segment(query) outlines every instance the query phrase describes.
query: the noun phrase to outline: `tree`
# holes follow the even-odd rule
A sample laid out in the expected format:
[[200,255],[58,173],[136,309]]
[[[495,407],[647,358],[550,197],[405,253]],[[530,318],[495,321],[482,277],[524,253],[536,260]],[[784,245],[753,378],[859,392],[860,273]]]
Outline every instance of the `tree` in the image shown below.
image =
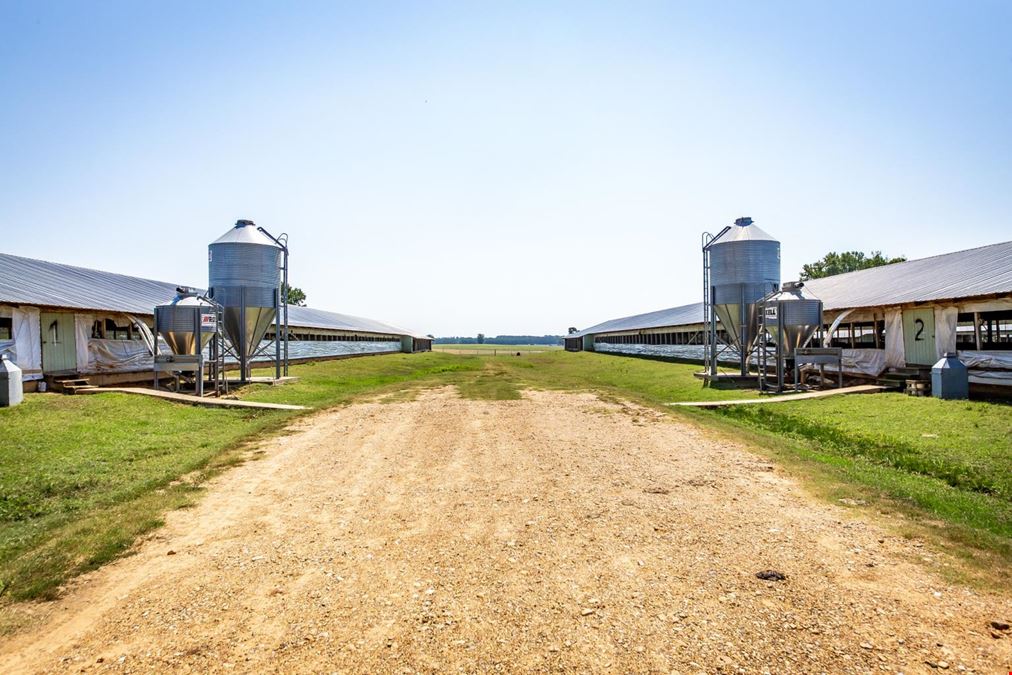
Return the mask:
[[883,255],[881,251],[873,251],[868,255],[859,251],[847,251],[842,253],[830,252],[817,262],[803,265],[800,275],[800,280],[805,280],[822,278],[853,271],[901,262],[907,259],[903,256],[892,258]]
[[305,306],[306,302],[306,295],[304,291],[297,287],[291,287],[287,287],[287,299],[289,305],[301,306]]
[[484,344],[485,340],[485,336],[482,332],[477,335],[477,344]]
[[578,328],[574,327],[569,327],[568,330],[568,334],[570,334],[570,335],[578,332]]

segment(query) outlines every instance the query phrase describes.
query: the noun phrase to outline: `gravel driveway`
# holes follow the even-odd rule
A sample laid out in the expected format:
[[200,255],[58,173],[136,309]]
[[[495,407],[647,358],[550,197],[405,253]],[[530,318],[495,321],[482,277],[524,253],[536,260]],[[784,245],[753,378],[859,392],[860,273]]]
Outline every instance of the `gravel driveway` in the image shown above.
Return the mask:
[[[463,401],[449,388],[427,391],[411,402],[363,403],[301,419],[287,434],[262,443],[263,455],[218,477],[197,507],[170,514],[167,525],[140,545],[136,554],[79,579],[60,601],[37,606],[40,626],[0,644],[4,672],[403,672],[466,671],[737,672],[1005,672],[1012,669],[1012,634],[990,625],[1012,620],[1012,596],[989,595],[945,582],[918,562],[929,550],[861,520],[855,511],[816,502],[766,461],[701,429],[637,406],[603,402],[590,395],[528,391],[520,401]],[[783,581],[759,580],[763,569],[787,575]]]

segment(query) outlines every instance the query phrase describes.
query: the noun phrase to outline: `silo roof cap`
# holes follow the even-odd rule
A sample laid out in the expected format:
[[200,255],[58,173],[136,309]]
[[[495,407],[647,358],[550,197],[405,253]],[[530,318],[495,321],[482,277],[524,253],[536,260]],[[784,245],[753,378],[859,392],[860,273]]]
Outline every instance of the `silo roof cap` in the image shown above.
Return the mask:
[[718,243],[725,243],[741,241],[778,241],[756,225],[751,223],[744,225],[735,225],[730,227],[726,231],[709,242],[708,246]]
[[250,220],[238,220],[235,226],[213,242],[211,244],[228,243],[243,243],[264,245],[279,248],[277,244],[263,233],[258,230],[254,222]]

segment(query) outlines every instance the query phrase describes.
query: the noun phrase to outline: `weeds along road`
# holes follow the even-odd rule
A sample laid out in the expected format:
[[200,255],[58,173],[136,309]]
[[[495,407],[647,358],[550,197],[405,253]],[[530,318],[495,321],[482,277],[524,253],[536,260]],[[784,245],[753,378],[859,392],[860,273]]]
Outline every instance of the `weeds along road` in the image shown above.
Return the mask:
[[[77,580],[61,601],[38,606],[36,626],[0,646],[4,672],[209,672],[610,671],[751,672],[919,672],[940,669],[1003,672],[1012,666],[1012,638],[989,625],[1010,619],[1010,599],[947,583],[916,561],[928,551],[835,507],[814,502],[768,464],[743,449],[653,411],[576,394],[527,392],[520,401],[464,401],[448,388],[425,391],[414,401],[363,403],[302,419],[285,435],[263,442],[261,457],[220,476],[197,507],[171,514],[167,525],[141,544],[139,552]],[[754,575],[765,568],[785,573],[785,581],[762,581]]]

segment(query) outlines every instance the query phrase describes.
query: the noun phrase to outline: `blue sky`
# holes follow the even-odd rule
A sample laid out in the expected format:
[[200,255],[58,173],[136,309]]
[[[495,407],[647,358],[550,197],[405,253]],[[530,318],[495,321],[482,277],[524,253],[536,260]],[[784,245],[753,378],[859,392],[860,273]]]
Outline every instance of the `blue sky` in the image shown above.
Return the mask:
[[206,284],[206,245],[242,217],[291,236],[293,283],[306,289],[312,306],[382,319],[434,334],[556,333],[609,318],[697,301],[701,295],[699,237],[747,214],[782,242],[784,280],[831,249],[864,249],[917,257],[1012,239],[1012,2],[680,3],[670,2],[462,3],[14,3],[0,2],[0,251],[195,285]]

